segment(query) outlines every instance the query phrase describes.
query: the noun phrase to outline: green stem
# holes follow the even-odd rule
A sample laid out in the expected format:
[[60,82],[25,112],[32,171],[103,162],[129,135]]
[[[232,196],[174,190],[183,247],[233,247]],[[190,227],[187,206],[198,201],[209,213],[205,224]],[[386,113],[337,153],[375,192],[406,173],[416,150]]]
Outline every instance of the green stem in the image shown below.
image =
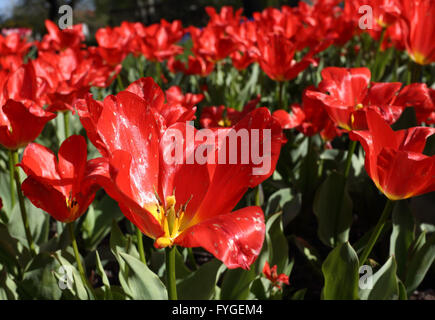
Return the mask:
[[278,84],[278,107],[279,109],[283,109],[283,101],[282,97],[283,87],[284,82],[283,81],[279,81]]
[[356,140],[350,142],[346,162],[344,173],[345,178],[347,179],[349,175],[352,161],[352,157],[355,151],[357,145],[357,141]]
[[381,51],[381,47],[385,37],[386,30],[385,26],[382,30],[381,35],[377,48],[375,58],[375,64],[374,71],[375,75],[374,79],[378,80],[378,76],[379,60],[378,62],[380,51]]
[[88,279],[86,275],[85,270],[83,266],[81,261],[77,243],[74,230],[74,222],[72,222],[67,224],[68,226],[70,236],[76,261],[77,265],[82,281],[90,290],[94,296],[95,296],[93,288]]
[[361,254],[360,261],[360,266],[362,266],[365,262],[369,256],[379,236],[380,235],[385,224],[392,211],[394,202],[388,198],[384,208],[384,209],[380,218],[372,232],[367,244],[364,249],[363,253]]
[[167,247],[165,250],[166,256],[166,268],[167,284],[168,296],[169,300],[177,300],[176,278],[175,267],[175,253],[176,247],[175,245],[171,248]]
[[11,206],[12,210],[16,202],[15,194],[14,177],[14,170],[15,172],[14,161],[13,152],[10,151],[9,154],[9,162],[10,180],[10,190]]
[[156,62],[156,66],[155,64],[156,70],[156,78],[155,80],[158,85],[161,86],[162,82],[162,78],[161,77],[162,71],[160,62]]
[[69,113],[68,111],[64,111],[63,113],[64,127],[65,141],[69,136]]
[[139,228],[136,227],[137,240],[138,244],[138,249],[140,257],[140,259],[146,266],[146,260],[143,243],[143,238],[142,233]]
[[260,191],[261,191],[260,186],[262,185],[258,185],[255,190],[255,206],[261,206]]
[[123,91],[124,90],[124,86],[121,78],[121,74],[119,73],[117,77],[117,81],[119,89],[119,91]]
[[36,256],[36,251],[32,236],[30,230],[27,212],[26,210],[24,198],[21,188],[21,184],[19,174],[18,168],[16,166],[18,163],[18,150],[13,150],[15,151],[10,151],[10,156],[13,160],[13,167],[14,177],[19,203],[21,215],[23,223],[28,244],[32,256]]

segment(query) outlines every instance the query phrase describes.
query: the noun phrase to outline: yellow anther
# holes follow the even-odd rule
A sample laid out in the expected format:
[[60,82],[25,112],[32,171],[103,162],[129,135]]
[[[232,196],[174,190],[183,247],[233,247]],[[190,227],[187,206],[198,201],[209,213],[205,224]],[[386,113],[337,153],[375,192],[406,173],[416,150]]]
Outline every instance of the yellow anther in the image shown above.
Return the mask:
[[363,109],[364,108],[363,104],[360,103],[356,105],[355,108],[355,109],[360,110],[358,109]]

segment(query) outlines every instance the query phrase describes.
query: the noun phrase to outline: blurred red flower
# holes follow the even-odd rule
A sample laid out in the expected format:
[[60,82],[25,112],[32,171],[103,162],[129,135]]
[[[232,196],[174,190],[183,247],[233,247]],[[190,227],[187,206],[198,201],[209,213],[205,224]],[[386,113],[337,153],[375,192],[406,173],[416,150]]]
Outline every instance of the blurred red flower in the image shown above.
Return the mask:
[[289,284],[289,277],[285,274],[284,273],[280,274],[277,273],[277,265],[274,265],[271,269],[268,261],[266,261],[263,269],[263,273],[266,278],[271,281],[273,286],[279,289],[281,289],[282,284],[290,285]]

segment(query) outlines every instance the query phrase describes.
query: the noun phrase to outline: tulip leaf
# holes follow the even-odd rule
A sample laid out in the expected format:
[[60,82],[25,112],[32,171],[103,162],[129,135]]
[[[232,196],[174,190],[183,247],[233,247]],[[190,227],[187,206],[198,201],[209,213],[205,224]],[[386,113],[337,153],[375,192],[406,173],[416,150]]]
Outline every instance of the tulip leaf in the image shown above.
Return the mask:
[[0,300],[17,300],[19,297],[17,291],[17,286],[15,282],[13,280],[10,274],[5,271],[7,270],[1,270],[0,273]]
[[20,253],[19,248],[18,249],[19,244],[18,240],[10,235],[6,225],[0,223],[0,264],[6,267],[9,273],[16,273],[18,267],[19,269],[19,264],[18,257]]
[[350,228],[352,221],[352,201],[346,189],[346,178],[342,175],[336,172],[332,172],[319,188],[316,193],[314,201],[313,209],[318,221],[318,236],[323,243],[329,246],[334,247],[341,243],[345,243],[348,239]]
[[0,218],[0,220],[3,220],[6,224],[8,220],[9,220],[12,213],[11,203],[10,186],[10,175],[6,172],[0,172],[0,181],[3,181],[0,185],[0,198],[2,199],[3,207],[1,211]]
[[35,299],[56,300],[60,298],[62,294],[62,290],[59,286],[58,281],[53,275],[53,271],[58,269],[60,266],[54,257],[48,253],[44,252],[34,257],[29,266],[25,271],[23,279],[19,284],[19,288],[28,299]]
[[[49,228],[50,216],[42,210],[33,206],[27,198],[25,200],[25,206],[27,213],[29,224],[30,231],[32,235],[33,239],[36,244],[42,244],[48,240]],[[22,219],[19,205],[16,205],[13,210],[10,219],[8,223],[8,228],[11,235],[12,236],[17,239],[26,247],[28,247],[28,244]]]
[[204,264],[197,270],[177,283],[177,287],[178,297],[181,300],[207,300],[212,298],[215,292],[216,285],[218,272],[222,265],[220,261],[216,259],[212,259],[211,261]]
[[[435,234],[432,233],[425,241],[420,242],[420,245],[415,248],[411,257],[408,263],[405,284],[407,291],[408,295],[413,292],[417,288],[424,278],[427,272],[431,266],[435,258]],[[423,237],[425,237],[425,233],[423,233]]]
[[80,300],[84,300],[93,299],[92,295],[86,288],[80,276],[80,273],[72,263],[75,260],[72,252],[67,252],[71,249],[70,247],[65,250],[60,250],[54,253],[53,256],[59,264],[59,269],[51,271],[55,274],[54,275],[58,280],[58,285],[61,286],[64,292],[68,292],[75,298]]
[[250,292],[250,287],[252,283],[256,277],[255,268],[251,267],[251,270],[245,270],[240,268],[236,269],[230,269],[225,272],[221,288],[220,299],[223,300],[243,300],[248,299]]
[[398,299],[399,295],[399,280],[396,275],[397,269],[396,262],[394,256],[390,256],[386,263],[374,274],[372,276],[371,282],[372,288],[362,289],[360,291],[360,299],[365,300],[389,300]]
[[358,272],[359,268],[359,263],[357,254],[348,242],[337,245],[329,254],[322,265],[322,270],[324,277],[324,286],[322,292],[322,298],[325,300],[353,300],[358,299],[358,284],[359,276]]
[[287,240],[284,234],[283,230],[282,213],[276,213],[269,217],[266,222],[266,231],[264,244],[261,252],[258,258],[256,263],[258,270],[262,270],[266,261],[268,261],[271,266],[277,265],[278,272],[282,273],[283,272],[287,274],[291,271],[289,270],[288,253],[288,245]]
[[97,274],[101,277],[104,287],[104,297],[107,301],[107,299],[112,299],[113,297],[111,292],[111,288],[110,283],[102,265],[100,257],[98,251],[95,251],[96,255],[96,270]]
[[126,253],[120,252],[121,257],[129,267],[129,271],[128,276],[126,280],[131,298],[141,300],[162,300],[168,298],[167,291],[165,286],[157,275],[150,270],[147,266],[138,259]]
[[84,243],[85,247],[90,251],[94,251],[97,246],[110,231],[112,220],[119,221],[123,216],[116,202],[107,196],[104,196],[102,200],[95,206],[91,205],[83,221],[82,227]]
[[390,250],[389,254],[395,256],[397,262],[398,274],[401,278],[405,274],[408,251],[414,238],[414,221],[412,213],[407,201],[404,200],[396,202],[396,203],[392,213],[393,228],[390,239]]

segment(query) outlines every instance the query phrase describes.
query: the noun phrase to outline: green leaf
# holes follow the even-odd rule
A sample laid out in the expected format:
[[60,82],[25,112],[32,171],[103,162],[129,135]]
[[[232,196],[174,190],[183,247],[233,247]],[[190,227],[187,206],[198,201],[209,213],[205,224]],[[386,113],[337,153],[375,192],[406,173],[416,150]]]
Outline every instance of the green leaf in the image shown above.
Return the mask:
[[5,265],[10,273],[16,273],[19,267],[18,258],[20,254],[18,246],[19,245],[18,241],[10,235],[7,226],[1,223],[0,224],[0,261],[1,265]]
[[357,254],[348,242],[346,242],[336,246],[329,254],[322,266],[322,270],[325,280],[322,292],[322,298],[326,300],[354,300],[358,299],[359,262]]
[[346,180],[344,176],[336,172],[332,172],[316,192],[313,208],[314,212],[317,217],[318,225],[318,235],[322,242],[327,245],[333,247],[348,240],[349,233],[352,220],[352,201],[346,189]]
[[125,262],[129,267],[130,270],[128,275],[127,282],[129,289],[130,294],[132,299],[147,300],[162,300],[168,298],[166,288],[158,276],[154,273],[143,263],[138,259],[128,254],[121,252],[120,255]]
[[105,290],[104,291],[104,297],[106,300],[109,299],[113,299],[113,296],[112,296],[110,283],[107,276],[105,272],[99,256],[98,251],[96,251],[96,270],[97,274],[101,277]]
[[111,225],[113,220],[118,221],[123,217],[122,213],[119,208],[116,202],[107,196],[104,196],[103,200],[100,201],[95,208],[92,204],[89,208],[82,225],[83,237],[85,247],[90,251],[94,251],[97,246],[110,231],[111,229]]
[[268,261],[271,266],[277,265],[278,272],[285,272],[289,265],[288,260],[288,243],[283,231],[282,214],[280,213],[276,213],[269,217],[266,222],[266,229],[265,242],[256,264],[259,270],[262,270],[266,261]]
[[370,289],[360,289],[360,299],[365,300],[389,300],[398,299],[399,295],[399,280],[396,275],[397,267],[396,262],[394,256],[390,256],[386,263],[372,276],[372,283],[373,287]]
[[307,291],[307,288],[303,288],[305,289],[301,289],[295,292],[290,299],[293,300],[304,300],[305,295]]
[[52,254],[53,256],[58,262],[60,266],[58,270],[53,270],[54,275],[59,281],[58,283],[62,282],[67,283],[71,283],[71,287],[67,286],[65,287],[64,291],[69,291],[72,296],[78,299],[82,300],[86,300],[94,298],[87,289],[81,278],[80,274],[73,264],[75,260],[71,246],[65,250],[60,250]]
[[389,254],[395,256],[397,263],[398,271],[398,275],[404,279],[405,274],[408,251],[414,238],[414,221],[412,213],[407,201],[403,200],[401,201],[397,201],[393,210],[392,214],[392,218],[393,228],[390,239],[390,249]]
[[218,259],[214,259],[209,262],[204,264],[197,270],[182,280],[177,282],[177,286],[178,298],[181,300],[207,300],[212,298],[214,294],[216,285],[218,272],[222,264]]
[[19,297],[17,291],[17,286],[15,282],[13,280],[11,275],[4,269],[0,271],[0,300],[18,300]]
[[406,276],[405,285],[406,286],[408,295],[412,293],[419,285],[423,280],[427,272],[431,266],[435,258],[435,234],[431,234],[424,243],[424,244],[415,248],[412,256],[408,264],[407,272]]
[[40,299],[57,300],[62,296],[62,291],[59,286],[58,281],[53,274],[53,271],[57,270],[60,266],[54,257],[48,253],[44,253],[38,254],[31,262],[29,266],[25,271],[23,278],[19,286],[21,291],[22,289],[27,297],[27,298],[34,299]]
[[250,292],[249,287],[256,277],[255,268],[251,268],[250,270],[245,270],[240,268],[236,269],[231,269],[227,270],[224,276],[223,281],[221,288],[221,292],[220,297],[221,300],[244,300],[248,298]]
[[[34,240],[36,244],[42,244],[48,240],[49,226],[50,216],[42,210],[33,206],[27,198],[25,200],[25,205],[29,222],[30,231]],[[12,236],[17,239],[26,247],[28,247],[28,245],[20,210],[20,206],[16,205],[13,210],[8,223],[8,228],[11,235]]]

